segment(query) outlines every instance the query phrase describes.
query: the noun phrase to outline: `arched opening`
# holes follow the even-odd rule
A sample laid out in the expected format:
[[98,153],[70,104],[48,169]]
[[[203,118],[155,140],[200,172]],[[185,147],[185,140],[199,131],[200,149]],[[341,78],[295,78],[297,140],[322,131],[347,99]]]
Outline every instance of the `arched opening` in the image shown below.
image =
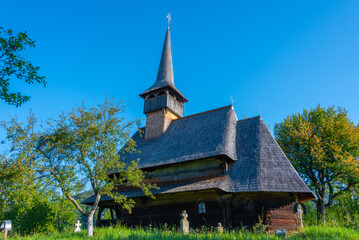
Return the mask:
[[108,220],[112,219],[112,220],[116,218],[116,212],[111,208],[103,208],[100,216],[100,220]]

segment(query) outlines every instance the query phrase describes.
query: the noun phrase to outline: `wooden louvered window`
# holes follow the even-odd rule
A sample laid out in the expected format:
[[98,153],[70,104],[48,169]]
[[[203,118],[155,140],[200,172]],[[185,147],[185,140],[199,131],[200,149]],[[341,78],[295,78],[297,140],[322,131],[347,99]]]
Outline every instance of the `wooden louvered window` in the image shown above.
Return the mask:
[[206,209],[205,204],[204,202],[200,202],[198,205],[198,212],[201,213],[206,213]]

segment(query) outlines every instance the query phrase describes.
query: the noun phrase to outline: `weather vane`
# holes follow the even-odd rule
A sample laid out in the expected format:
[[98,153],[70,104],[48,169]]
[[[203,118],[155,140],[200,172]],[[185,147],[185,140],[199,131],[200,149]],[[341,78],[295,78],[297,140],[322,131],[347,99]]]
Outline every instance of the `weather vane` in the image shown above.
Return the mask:
[[168,13],[167,17],[168,19],[168,29],[170,29],[171,15],[171,13]]

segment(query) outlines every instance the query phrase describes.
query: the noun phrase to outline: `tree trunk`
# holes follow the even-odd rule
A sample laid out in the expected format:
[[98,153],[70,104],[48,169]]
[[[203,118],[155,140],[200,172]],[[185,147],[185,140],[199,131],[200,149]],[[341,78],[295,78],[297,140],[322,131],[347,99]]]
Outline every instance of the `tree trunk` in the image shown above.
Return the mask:
[[317,220],[319,225],[320,223],[324,225],[325,227],[325,206],[324,201],[318,199],[317,204]]
[[93,235],[93,214],[90,214],[88,217],[88,222],[87,233],[88,237],[92,237]]
[[93,217],[96,210],[99,202],[101,198],[101,195],[97,193],[96,196],[96,198],[92,208],[89,214],[88,215],[88,237],[92,237],[93,235]]

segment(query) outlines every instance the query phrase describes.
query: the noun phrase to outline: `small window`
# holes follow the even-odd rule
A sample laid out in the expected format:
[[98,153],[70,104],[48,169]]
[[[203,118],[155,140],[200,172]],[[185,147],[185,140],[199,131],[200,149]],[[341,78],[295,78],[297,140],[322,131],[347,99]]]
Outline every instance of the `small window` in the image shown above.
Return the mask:
[[178,178],[178,176],[176,175],[174,175],[173,179],[176,181]]
[[204,202],[200,202],[198,205],[198,212],[201,213],[206,213],[206,209],[205,204]]
[[251,200],[247,202],[246,207],[248,211],[253,212],[254,210],[254,204],[253,200]]
[[203,176],[203,172],[201,171],[199,171],[198,174],[199,177]]

